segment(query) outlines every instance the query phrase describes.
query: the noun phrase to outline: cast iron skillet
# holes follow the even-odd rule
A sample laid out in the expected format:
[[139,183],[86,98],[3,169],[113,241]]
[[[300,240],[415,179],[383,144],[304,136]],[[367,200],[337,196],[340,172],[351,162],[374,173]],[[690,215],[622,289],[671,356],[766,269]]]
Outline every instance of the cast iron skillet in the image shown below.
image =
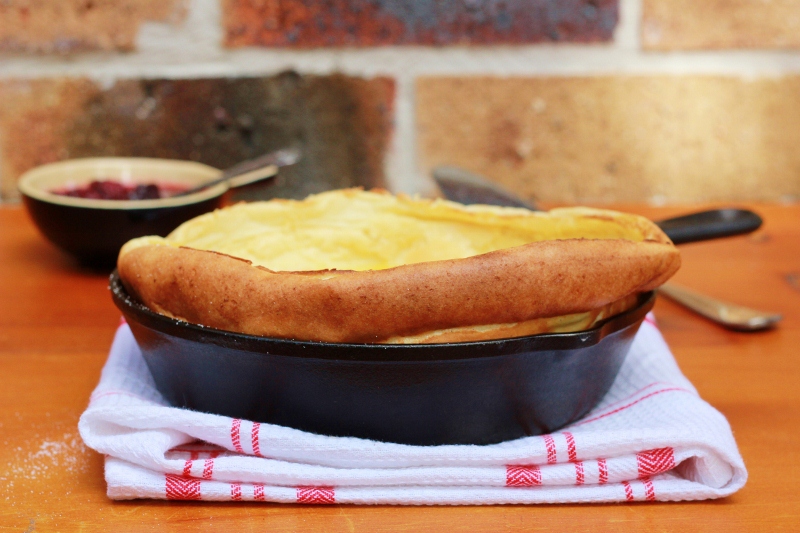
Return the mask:
[[526,436],[550,433],[584,416],[599,402],[615,378],[641,322],[654,303],[654,292],[644,294],[635,308],[607,320],[591,330],[574,333],[548,334],[481,342],[419,345],[342,344],[285,340],[232,333],[178,321],[153,312],[129,296],[115,271],[109,280],[113,299],[130,325],[159,390],[174,406],[289,427],[325,435],[347,436],[418,445],[459,444],[489,444]]

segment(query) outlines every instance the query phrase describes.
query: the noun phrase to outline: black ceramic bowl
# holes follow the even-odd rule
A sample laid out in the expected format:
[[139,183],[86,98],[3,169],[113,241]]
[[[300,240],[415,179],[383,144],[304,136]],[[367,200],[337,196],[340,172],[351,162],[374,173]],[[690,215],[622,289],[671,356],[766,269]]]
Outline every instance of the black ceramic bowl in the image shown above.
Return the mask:
[[51,191],[69,187],[80,187],[94,180],[111,180],[135,184],[156,182],[190,187],[218,177],[220,170],[196,162],[142,158],[87,158],[70,160],[38,167],[24,174],[17,183],[25,205],[36,225],[45,237],[57,246],[78,258],[81,263],[100,267],[113,266],[121,246],[130,239],[146,235],[166,235],[183,222],[221,206],[227,185],[218,185],[197,193],[180,197],[149,200],[100,200],[71,197],[55,194]]
[[420,445],[455,444],[489,444],[531,435],[548,434],[582,417],[599,402],[615,378],[641,322],[654,303],[654,293],[644,294],[636,307],[585,332],[550,334],[482,342],[416,345],[340,344],[266,338],[222,331],[178,321],[155,313],[130,297],[114,271],[109,281],[113,298],[129,324],[160,392],[175,406],[237,418],[281,425],[315,433]]

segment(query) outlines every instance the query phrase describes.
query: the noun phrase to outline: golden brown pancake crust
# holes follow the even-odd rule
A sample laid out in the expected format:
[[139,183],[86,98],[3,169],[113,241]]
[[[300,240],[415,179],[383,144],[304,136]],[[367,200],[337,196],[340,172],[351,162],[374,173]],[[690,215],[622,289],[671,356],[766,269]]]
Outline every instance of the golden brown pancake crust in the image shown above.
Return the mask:
[[373,271],[274,272],[247,261],[213,252],[180,247],[145,245],[122,250],[118,264],[121,280],[129,292],[156,312],[218,329],[272,337],[333,342],[381,342],[393,337],[418,335],[425,332],[469,326],[512,323],[594,310],[635,294],[651,290],[665,282],[680,266],[679,254],[667,237],[653,223],[640,221],[646,240],[640,243],[621,239],[574,239],[541,241],[461,259],[426,262]]

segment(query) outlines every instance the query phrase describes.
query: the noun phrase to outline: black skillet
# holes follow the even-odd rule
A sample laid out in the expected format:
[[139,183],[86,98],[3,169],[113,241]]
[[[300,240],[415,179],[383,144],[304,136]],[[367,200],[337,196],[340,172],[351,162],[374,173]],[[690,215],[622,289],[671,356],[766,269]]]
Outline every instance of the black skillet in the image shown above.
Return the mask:
[[[611,386],[642,320],[654,304],[654,293],[644,294],[636,307],[584,332],[552,334],[482,342],[422,345],[337,344],[276,339],[237,334],[189,324],[154,313],[129,297],[115,272],[111,276],[111,294],[130,325],[160,392],[175,406],[288,427],[327,435],[348,436],[419,445],[454,444],[489,444],[526,436],[550,433],[581,418],[598,403]],[[718,210],[661,222],[661,227],[676,244],[752,231],[762,223],[756,214],[740,210]],[[464,186],[462,175],[457,190],[447,190],[448,197],[468,203],[521,206],[518,200],[501,189]],[[476,191],[484,196],[476,201]]]
[[227,332],[189,324],[153,312],[130,297],[114,271],[109,282],[114,301],[124,315],[140,347],[160,393],[174,406],[289,427],[325,435],[348,436],[418,445],[457,444],[489,444],[526,436],[550,433],[584,416],[599,402],[615,378],[641,322],[654,303],[654,292],[644,294],[636,307],[587,331],[533,336],[482,342],[418,345],[340,344],[274,339]]

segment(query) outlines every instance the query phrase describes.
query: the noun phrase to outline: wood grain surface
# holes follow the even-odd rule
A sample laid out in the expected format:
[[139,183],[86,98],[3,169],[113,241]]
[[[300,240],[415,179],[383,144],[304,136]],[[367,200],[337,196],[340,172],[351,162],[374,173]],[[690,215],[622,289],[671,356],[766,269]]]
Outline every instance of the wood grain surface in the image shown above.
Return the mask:
[[[795,483],[800,477],[800,230],[800,206],[751,206],[765,218],[764,227],[753,235],[682,246],[683,266],[673,281],[717,297],[783,313],[784,321],[773,331],[751,334],[728,332],[661,298],[655,307],[658,321],[681,367],[703,397],[728,417],[751,476],[745,488],[724,500],[683,503],[467,507],[375,507],[143,501],[113,502],[106,498],[101,456],[82,445],[76,424],[97,381],[120,316],[108,295],[106,275],[83,270],[42,238],[20,207],[0,207],[0,502],[0,531],[241,531],[476,531],[480,530],[661,531],[792,531],[800,529],[800,497]],[[618,206],[622,210],[637,212],[656,218],[686,212],[687,208],[654,209],[641,206]]]

